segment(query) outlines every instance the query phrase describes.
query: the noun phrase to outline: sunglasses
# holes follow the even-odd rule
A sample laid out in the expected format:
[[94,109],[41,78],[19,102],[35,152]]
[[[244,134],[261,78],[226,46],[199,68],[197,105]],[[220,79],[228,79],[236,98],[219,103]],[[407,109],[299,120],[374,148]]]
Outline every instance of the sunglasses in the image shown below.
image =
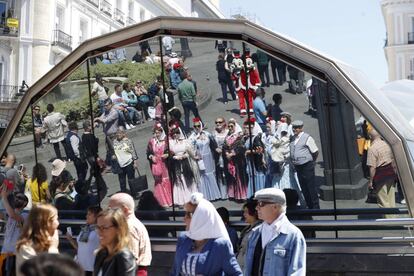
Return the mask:
[[262,207],[263,207],[269,204],[275,204],[272,202],[259,201],[257,205],[257,206]]
[[40,111],[40,109],[36,108],[38,109],[33,109],[36,111]]
[[222,124],[224,122],[222,121],[217,121],[214,123],[218,124]]
[[194,128],[200,128],[202,126],[200,125],[194,125]]

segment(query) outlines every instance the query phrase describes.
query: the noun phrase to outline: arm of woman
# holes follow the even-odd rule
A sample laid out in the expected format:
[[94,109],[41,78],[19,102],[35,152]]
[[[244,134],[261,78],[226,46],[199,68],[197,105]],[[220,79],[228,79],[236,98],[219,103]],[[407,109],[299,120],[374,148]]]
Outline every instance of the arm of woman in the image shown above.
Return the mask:
[[2,185],[1,190],[1,195],[3,202],[3,204],[9,217],[19,222],[25,221],[24,220],[23,216],[16,212],[15,211],[11,206],[8,199],[8,195],[10,194],[10,191],[8,191],[5,185]]
[[218,245],[219,246],[220,254],[222,262],[222,269],[225,274],[226,275],[233,276],[243,275],[242,271],[239,265],[231,247],[230,241],[226,239],[222,239]]

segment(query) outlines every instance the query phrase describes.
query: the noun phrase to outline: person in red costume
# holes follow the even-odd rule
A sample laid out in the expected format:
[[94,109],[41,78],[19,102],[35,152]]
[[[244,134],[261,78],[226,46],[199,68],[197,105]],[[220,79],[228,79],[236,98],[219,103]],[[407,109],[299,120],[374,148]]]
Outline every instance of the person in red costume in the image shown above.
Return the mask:
[[235,88],[239,99],[240,115],[242,117],[246,116],[247,112],[246,101],[248,101],[249,112],[253,115],[253,99],[255,96],[255,92],[257,88],[261,85],[261,81],[259,75],[258,70],[255,68],[254,63],[250,56],[250,50],[246,50],[245,53],[246,64],[246,68],[245,68],[242,60],[239,51],[234,51],[234,58],[231,67],[232,74],[232,78],[235,83]]

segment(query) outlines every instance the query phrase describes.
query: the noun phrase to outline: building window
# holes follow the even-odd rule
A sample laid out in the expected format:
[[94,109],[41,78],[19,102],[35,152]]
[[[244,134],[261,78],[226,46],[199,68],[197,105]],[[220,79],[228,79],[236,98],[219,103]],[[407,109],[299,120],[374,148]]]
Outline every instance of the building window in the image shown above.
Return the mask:
[[65,31],[64,30],[64,9],[63,7],[58,5],[56,8],[55,21],[55,30]]
[[80,21],[79,39],[79,43],[81,43],[87,39],[88,38],[87,34],[88,28],[88,22],[87,22],[83,20]]

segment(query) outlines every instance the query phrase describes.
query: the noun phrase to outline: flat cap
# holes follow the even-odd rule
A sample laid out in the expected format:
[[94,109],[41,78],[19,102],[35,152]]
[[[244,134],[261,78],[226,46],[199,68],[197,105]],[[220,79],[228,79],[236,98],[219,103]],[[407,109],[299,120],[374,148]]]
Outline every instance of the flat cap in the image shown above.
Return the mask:
[[286,198],[284,193],[282,190],[275,188],[267,188],[259,190],[255,194],[255,199],[259,201],[271,202],[279,204],[283,206],[286,206]]
[[304,125],[303,121],[299,120],[296,120],[291,123],[292,125],[292,127],[302,127]]

